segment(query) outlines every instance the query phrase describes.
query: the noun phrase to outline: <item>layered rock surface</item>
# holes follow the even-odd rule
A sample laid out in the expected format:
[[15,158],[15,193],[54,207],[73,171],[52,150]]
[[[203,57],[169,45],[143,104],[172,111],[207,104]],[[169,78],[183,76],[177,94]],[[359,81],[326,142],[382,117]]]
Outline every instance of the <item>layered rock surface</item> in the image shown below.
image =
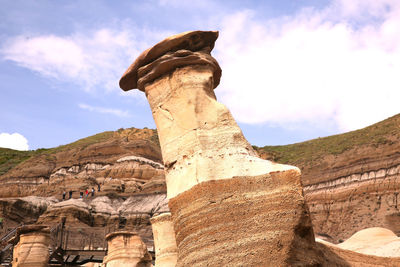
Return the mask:
[[131,229],[136,231],[143,239],[149,247],[153,247],[153,237],[151,227],[150,219],[154,214],[168,212],[169,210],[165,194],[138,194],[124,200],[119,198],[111,199],[106,196],[102,196],[83,200],[81,199],[73,199],[65,201],[60,201],[54,198],[32,197],[0,199],[0,216],[5,218],[5,228],[16,227],[19,223],[28,224],[54,225],[61,222],[61,218],[65,218],[67,227],[93,227],[97,228],[102,227],[110,230],[115,229]]
[[136,192],[165,192],[164,177],[161,155],[158,143],[157,133],[153,130],[147,129],[136,129],[132,128],[115,132],[107,132],[80,140],[74,143],[45,151],[21,163],[0,177],[1,186],[0,191],[0,197],[18,197],[30,195],[45,196],[56,195],[60,197],[63,191],[74,190],[73,196],[77,197],[80,191],[93,187],[97,190],[97,185],[101,185],[103,193],[113,192],[130,194]]
[[[130,129],[111,133],[109,138],[87,143],[78,141],[75,146],[64,148],[29,159],[0,177],[0,196],[4,197],[29,195],[54,196],[60,197],[64,186],[73,189],[75,199],[80,190],[101,184],[102,190],[99,194],[108,193],[116,198],[99,199],[81,207],[82,202],[55,205],[53,211],[46,211],[49,204],[38,204],[33,202],[42,201],[56,203],[56,200],[30,200],[23,198],[0,199],[0,215],[14,222],[34,223],[45,212],[42,222],[55,222],[58,215],[62,216],[66,215],[70,222],[83,222],[90,225],[106,225],[111,222],[126,223],[126,218],[115,212],[124,200],[120,197],[124,188],[127,197],[138,192],[146,192],[165,191],[163,175],[158,175],[160,171],[161,155],[153,130]],[[400,149],[399,134],[400,116],[396,116],[386,121],[367,128],[382,132],[381,135],[372,135],[368,132],[353,132],[372,140],[368,143],[361,143],[345,133],[346,138],[332,142],[332,146],[341,148],[342,143],[350,142],[355,145],[342,151],[329,152],[323,138],[317,140],[316,149],[311,153],[319,156],[311,159],[304,153],[306,144],[296,144],[302,148],[297,150],[300,160],[287,160],[281,161],[301,167],[305,198],[309,205],[315,232],[326,237],[335,243],[348,238],[357,231],[372,226],[380,226],[388,228],[396,234],[400,233],[398,202],[399,182],[398,178],[400,159],[398,153]],[[204,65],[216,64],[208,57],[186,51],[174,51],[163,57],[163,53],[175,45],[173,37],[168,48],[161,46],[149,52],[150,57],[144,55],[135,66],[137,78],[140,73],[144,78],[140,86],[144,91],[146,86],[160,82],[168,62],[178,62],[170,71],[178,67],[177,71],[188,72],[196,71],[200,75],[208,76],[215,80],[220,79],[215,65],[211,71],[205,69]],[[195,122],[191,122],[170,130],[174,134],[179,131],[186,135],[197,135],[202,138],[196,148],[209,141],[209,137],[204,133],[207,128]],[[205,174],[215,171],[204,167],[211,163],[201,159],[200,155],[194,155],[192,160],[171,158],[166,163],[170,169],[191,166],[195,161]],[[182,78],[186,73],[181,73],[174,78],[177,84],[191,82]],[[167,120],[173,118],[162,106],[159,112]],[[194,69],[184,68],[193,59],[200,63]],[[191,43],[198,43],[197,47],[205,48],[204,43],[197,41],[195,36]],[[215,169],[216,177],[227,175],[226,172]],[[192,180],[181,188],[192,187],[198,183]],[[185,42],[179,42],[179,50],[187,50]],[[220,158],[229,156],[230,151],[220,153]],[[275,159],[261,150],[258,150],[259,154]],[[203,103],[195,108],[200,109],[209,104]],[[214,98],[212,90],[207,90],[207,94]],[[213,81],[211,87],[215,87],[218,82]],[[229,118],[225,129],[229,129]],[[224,141],[223,130],[220,140]],[[210,116],[203,115],[210,121]],[[76,219],[82,214],[81,220]],[[148,233],[151,226],[147,225]],[[188,165],[181,164],[182,160]],[[236,161],[234,165],[242,163]],[[212,150],[209,155],[214,155]]]
[[366,228],[379,226],[389,229],[399,236],[400,232],[400,212],[399,208],[400,176],[400,158],[399,154],[400,148],[400,114],[373,125],[350,133],[311,140],[303,143],[284,146],[259,148],[258,152],[266,158],[270,158],[287,163],[295,164],[301,168],[305,197],[310,209],[315,232],[326,237],[334,243],[347,239],[356,232]]
[[30,197],[16,198],[4,198],[0,199],[0,216],[11,222],[11,225],[16,225],[20,223],[27,224],[31,224],[35,223],[42,214],[46,211],[49,206],[58,202],[57,198],[51,197],[42,197],[28,196]]

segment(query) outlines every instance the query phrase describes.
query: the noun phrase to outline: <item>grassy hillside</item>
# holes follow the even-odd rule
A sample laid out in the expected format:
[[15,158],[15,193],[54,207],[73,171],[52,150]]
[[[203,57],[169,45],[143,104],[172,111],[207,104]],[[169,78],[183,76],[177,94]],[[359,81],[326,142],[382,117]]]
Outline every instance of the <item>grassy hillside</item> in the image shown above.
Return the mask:
[[37,152],[33,151],[22,151],[14,150],[6,148],[0,148],[0,175],[4,174],[5,173],[12,168],[18,164],[34,155]]
[[44,150],[43,153],[50,154],[51,154],[72,149],[76,148],[80,148],[82,149],[87,147],[90,145],[101,142],[105,141],[113,137],[114,133],[114,131],[108,131],[97,134],[84,138],[78,140],[74,142],[69,144],[63,145],[57,147]]
[[342,134],[325,137],[294,144],[279,146],[273,146],[255,147],[259,152],[268,154],[272,160],[282,163],[288,164],[305,163],[311,163],[329,154],[333,155],[337,155],[356,147],[366,145],[378,147],[383,144],[389,144],[399,140],[400,134],[400,114],[399,114],[380,122],[362,129]]

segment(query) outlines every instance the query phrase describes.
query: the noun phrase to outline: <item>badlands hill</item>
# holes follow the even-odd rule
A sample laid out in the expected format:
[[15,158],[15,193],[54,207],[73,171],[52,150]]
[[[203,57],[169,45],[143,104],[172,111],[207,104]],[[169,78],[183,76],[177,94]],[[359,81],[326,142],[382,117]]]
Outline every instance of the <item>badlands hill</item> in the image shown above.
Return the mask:
[[[32,195],[41,196],[61,196],[63,190],[72,190],[76,193],[89,187],[97,187],[99,183],[104,190],[112,192],[129,193],[143,191],[143,187],[154,186],[155,179],[163,180],[162,159],[156,131],[151,129],[141,129],[131,128],[100,133],[77,141],[73,143],[49,149],[40,149],[33,151],[18,151],[1,148],[0,153],[0,180],[2,184],[0,191],[0,197],[19,197]],[[165,188],[154,188],[155,191],[165,191]],[[128,181],[124,182],[124,178],[134,178]]]
[[[23,152],[0,148],[0,213],[16,222],[22,221],[48,223],[55,222],[59,216],[67,216],[67,221],[102,227],[118,223],[143,226],[151,239],[151,232],[148,220],[150,216],[158,211],[168,209],[165,202],[165,185],[161,155],[156,130],[131,128],[97,134],[57,148]],[[386,120],[360,130],[351,132],[284,146],[255,147],[258,153],[264,158],[287,164],[296,165],[302,170],[302,180],[305,196],[311,213],[314,230],[319,237],[332,242],[337,243],[348,238],[358,231],[370,227],[384,227],[400,235],[400,214],[398,203],[400,160],[400,114]],[[77,202],[79,192],[92,187],[96,188],[96,197],[85,202]],[[59,203],[63,189],[73,191],[73,199]],[[101,191],[97,192],[97,185],[101,186]],[[32,199],[31,195],[41,197]]]
[[[165,180],[160,149],[156,130],[131,128],[100,133],[77,141],[73,143],[49,149],[39,149],[35,151],[18,151],[7,149],[0,150],[0,211],[0,217],[5,218],[5,229],[21,223],[29,224],[34,223],[53,225],[60,222],[62,217],[66,218],[67,226],[80,227],[92,227],[99,229],[106,227],[133,228],[139,232],[144,240],[151,246],[152,240],[152,234],[150,224],[150,218],[153,214],[167,210]],[[83,202],[80,198],[80,193],[95,188],[95,196],[84,197]],[[64,189],[67,193],[65,201],[61,201]],[[69,191],[72,191],[72,198],[69,200]],[[99,231],[104,234],[103,230]]]
[[305,196],[311,212],[315,233],[324,236],[331,241],[337,242],[348,238],[357,231],[370,227],[385,227],[400,235],[400,214],[398,202],[398,197],[400,186],[400,115],[396,115],[383,121],[362,129],[346,133],[284,146],[267,146],[256,149],[262,157],[282,163],[286,163],[298,166],[302,171],[302,179]]

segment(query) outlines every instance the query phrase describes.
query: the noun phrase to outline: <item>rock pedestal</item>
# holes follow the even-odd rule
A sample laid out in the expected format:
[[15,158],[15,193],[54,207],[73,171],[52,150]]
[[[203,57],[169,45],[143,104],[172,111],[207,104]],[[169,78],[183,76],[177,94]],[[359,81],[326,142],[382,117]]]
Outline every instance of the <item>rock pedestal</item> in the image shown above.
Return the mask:
[[14,246],[13,255],[13,260],[12,267],[48,267],[49,256],[50,234],[49,229],[44,226],[25,226],[18,229],[17,235],[18,243]]
[[155,263],[155,267],[175,267],[177,260],[177,249],[174,229],[172,219],[170,213],[162,213],[162,214],[152,217],[151,220],[152,227],[154,240],[155,252],[156,259]]
[[103,260],[103,265],[106,267],[150,267],[153,265],[151,263],[152,259],[151,255],[147,252],[147,247],[138,235],[134,232],[121,231],[108,234],[106,237],[108,244],[108,252],[107,256]]
[[123,90],[138,88],[146,93],[157,127],[165,167],[168,199],[174,225],[178,250],[177,266],[285,266],[304,265],[311,266],[319,264],[318,256],[312,251],[315,244],[308,210],[304,201],[300,179],[300,171],[296,167],[278,164],[258,158],[254,150],[244,137],[239,127],[226,107],[217,101],[213,90],[219,83],[221,72],[219,65],[210,53],[218,36],[217,32],[194,31],[172,36],[145,51],[129,68],[121,79],[120,85]]

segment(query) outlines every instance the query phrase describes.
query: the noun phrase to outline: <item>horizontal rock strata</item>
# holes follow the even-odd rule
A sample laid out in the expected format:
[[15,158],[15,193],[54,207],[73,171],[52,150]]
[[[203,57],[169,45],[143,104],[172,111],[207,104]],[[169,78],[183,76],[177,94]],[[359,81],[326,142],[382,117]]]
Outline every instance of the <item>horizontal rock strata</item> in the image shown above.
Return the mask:
[[[120,229],[131,229],[136,231],[143,239],[150,249],[153,247],[153,238],[150,219],[154,214],[169,212],[168,203],[166,198],[166,194],[138,194],[124,200],[120,198],[113,199],[106,196],[91,198],[87,200],[77,199],[73,199],[65,201],[59,201],[53,197],[49,198],[35,197],[0,199],[0,217],[4,218],[4,223],[5,227],[14,227],[21,223],[28,224],[54,225],[60,223],[62,218],[65,218],[67,227],[79,228],[94,227],[96,228],[103,227],[108,231]],[[0,230],[0,234],[4,233]]]
[[18,224],[22,223],[25,224],[31,224],[35,223],[42,214],[46,211],[49,206],[58,202],[57,198],[51,197],[48,198],[31,196],[30,197],[14,198],[4,198],[0,199],[0,217],[7,219],[8,221],[12,221]]
[[[90,189],[100,184],[105,193],[111,193],[158,192],[165,192],[164,175],[157,134],[154,130],[146,129],[128,129],[115,132],[108,132],[108,138],[86,145],[83,138],[75,143],[83,142],[79,145],[71,144],[64,147],[56,148],[33,157],[21,163],[0,177],[0,183],[4,186],[0,187],[0,197],[18,197],[31,195],[48,196],[56,195],[60,197],[63,191],[73,190],[73,196],[78,198],[80,190]],[[96,137],[87,137],[91,139]]]
[[297,172],[291,171],[282,173],[278,172],[256,177],[238,177],[227,180],[221,180],[204,182],[170,200],[169,205],[174,218],[179,255],[179,266],[298,266],[316,266],[321,261],[313,248],[313,234],[309,217],[301,192],[296,185],[296,181],[299,177]]
[[304,191],[307,203],[309,205],[315,232],[329,235],[334,243],[348,238],[357,231],[373,226],[378,226],[390,229],[390,230],[400,235],[400,212],[399,208],[400,174],[400,164],[395,166],[353,174],[337,178],[332,180],[305,186]]

